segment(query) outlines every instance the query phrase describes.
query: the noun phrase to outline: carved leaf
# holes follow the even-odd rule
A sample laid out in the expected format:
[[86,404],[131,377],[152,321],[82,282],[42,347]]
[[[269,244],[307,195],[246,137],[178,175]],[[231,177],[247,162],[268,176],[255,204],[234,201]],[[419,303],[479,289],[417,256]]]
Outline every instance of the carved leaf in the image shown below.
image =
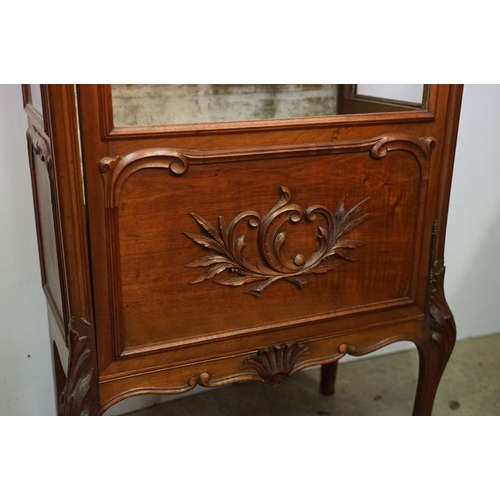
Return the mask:
[[191,213],[192,217],[197,221],[199,225],[209,233],[215,240],[221,244],[223,243],[221,239],[217,229],[208,221],[202,217],[194,213]]
[[[369,215],[370,214],[366,214],[361,217],[347,224],[346,225],[344,231],[343,229],[343,234],[344,234],[350,231],[355,227],[365,220]],[[346,218],[347,220],[347,215]]]
[[364,200],[356,205],[351,209],[349,211],[345,216],[345,219],[348,220],[354,215],[359,212],[362,207],[364,204],[368,199],[368,198]]
[[355,256],[349,251],[341,248],[337,248],[334,252],[332,252],[333,255],[337,255],[342,258],[347,260],[352,261],[358,260],[359,259]]
[[359,241],[355,240],[343,240],[336,244],[334,248],[349,248],[353,249],[364,245],[364,242]]
[[58,413],[63,416],[76,415],[89,415],[95,413],[96,408],[92,408],[93,404],[92,389],[95,382],[95,373],[92,362],[92,357],[89,339],[87,336],[80,336],[75,332],[71,330],[70,339],[70,360],[67,379],[63,390],[60,395],[58,405]]
[[311,271],[313,273],[325,273],[329,271],[333,270],[343,265],[345,261],[337,260],[336,262],[332,264],[322,265],[318,267]]
[[237,256],[242,257],[242,255],[243,249],[246,244],[244,235],[240,235],[236,240],[235,245],[235,252],[234,252]]
[[215,241],[214,240],[204,236],[200,235],[198,235],[184,231],[183,234],[184,234],[195,242],[207,248],[208,248],[216,250],[220,250],[221,246]]
[[[293,278],[288,278],[287,282],[288,281],[293,283],[300,288],[302,288],[308,285],[309,283],[304,279],[300,277],[291,277]],[[327,270],[323,271],[326,272],[326,271]]]
[[232,262],[226,257],[222,255],[211,255],[205,256],[197,259],[184,267],[199,267],[208,266],[212,265],[216,263],[225,263],[232,264]]
[[208,269],[201,275],[196,279],[190,282],[192,284],[201,282],[207,279],[211,279],[212,278],[221,272],[231,267],[231,264],[219,264],[213,266]]
[[261,282],[245,292],[245,293],[250,294],[256,296],[260,296],[261,293],[278,278],[271,278],[269,279]]
[[256,281],[262,279],[262,277],[246,276],[235,276],[237,277],[232,277],[215,280],[215,284],[216,283],[227,286],[239,286],[248,283]]
[[222,234],[223,243],[226,247],[228,246],[227,233],[225,222],[222,216],[219,216],[218,220],[219,222],[219,227],[221,236]]
[[343,218],[345,213],[344,204],[345,197],[342,197],[339,202],[336,210],[335,217],[336,220],[339,220]]

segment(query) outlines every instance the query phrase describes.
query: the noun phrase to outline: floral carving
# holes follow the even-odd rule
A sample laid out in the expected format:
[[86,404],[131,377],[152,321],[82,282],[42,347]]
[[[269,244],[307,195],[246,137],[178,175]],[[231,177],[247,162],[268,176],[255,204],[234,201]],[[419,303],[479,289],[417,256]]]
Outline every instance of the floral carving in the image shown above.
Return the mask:
[[295,366],[297,361],[308,349],[307,347],[299,344],[281,344],[283,345],[269,347],[260,351],[244,361],[242,368],[252,368],[257,372],[264,382],[268,383],[274,387],[278,385],[285,376],[289,376],[296,371]]
[[[287,280],[301,289],[309,283],[302,276],[310,274],[325,273],[337,267],[345,261],[358,260],[351,250],[362,245],[361,241],[345,239],[345,235],[367,218],[369,214],[356,217],[369,198],[360,202],[346,213],[342,197],[334,214],[328,208],[322,205],[312,205],[304,209],[291,201],[291,192],[287,187],[281,187],[281,200],[262,218],[256,211],[250,210],[240,213],[227,225],[221,215],[216,226],[197,214],[190,214],[209,236],[184,232],[184,234],[198,244],[216,252],[202,257],[186,265],[186,267],[205,267],[206,269],[192,284],[213,278],[227,270],[232,271],[235,275],[213,280],[218,284],[234,287],[257,281],[257,284],[244,292],[258,296],[269,286],[279,280]],[[307,258],[302,254],[297,254],[291,259],[285,256],[283,251],[287,238],[287,232],[281,229],[285,222],[297,223],[303,219],[309,222],[314,221],[319,214],[326,221],[325,226],[318,226],[319,249]],[[238,234],[240,225],[245,220],[251,228],[258,228],[258,244],[262,261],[253,265],[243,251],[246,243],[244,234]],[[338,259],[325,261],[335,255]]]

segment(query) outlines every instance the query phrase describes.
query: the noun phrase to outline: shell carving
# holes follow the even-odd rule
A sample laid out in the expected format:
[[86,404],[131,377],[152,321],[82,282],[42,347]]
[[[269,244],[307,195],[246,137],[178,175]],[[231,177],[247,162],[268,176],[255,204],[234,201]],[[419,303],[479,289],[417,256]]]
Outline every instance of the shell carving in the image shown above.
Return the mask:
[[259,375],[263,381],[274,387],[280,384],[281,380],[286,376],[290,376],[296,369],[295,365],[298,360],[308,349],[307,347],[299,344],[281,344],[283,345],[269,347],[260,351],[243,362],[242,368],[253,368]]

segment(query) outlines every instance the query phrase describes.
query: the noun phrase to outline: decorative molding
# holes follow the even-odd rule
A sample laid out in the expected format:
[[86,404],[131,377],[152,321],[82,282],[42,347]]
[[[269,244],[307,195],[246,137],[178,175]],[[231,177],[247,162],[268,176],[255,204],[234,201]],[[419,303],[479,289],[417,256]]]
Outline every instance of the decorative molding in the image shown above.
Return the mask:
[[135,151],[123,157],[117,156],[113,158],[105,157],[98,163],[105,185],[105,208],[113,208],[118,206],[120,191],[127,178],[139,170],[160,168],[170,170],[175,176],[182,176],[188,171],[191,165],[207,165],[215,163],[256,160],[264,158],[276,158],[299,157],[360,152],[369,151],[373,159],[377,160],[385,157],[388,152],[395,151],[407,151],[415,155],[421,169],[421,176],[423,180],[428,180],[428,166],[427,161],[436,145],[435,139],[431,137],[424,137],[420,138],[409,134],[400,133],[361,141],[350,141],[331,143],[321,143],[262,148],[217,150],[207,151],[183,151],[171,149],[160,149],[152,148]]
[[105,188],[105,204],[106,208],[113,208],[117,206],[121,188],[127,179],[136,172],[145,169],[167,169],[177,176],[183,176],[188,170],[190,165],[187,157],[179,151],[167,149],[144,149],[129,154],[124,157],[118,156],[114,158],[105,157],[99,163],[99,168],[104,180]]
[[380,159],[385,157],[389,151],[407,151],[412,153],[416,158],[421,168],[421,176],[422,180],[428,180],[428,167],[427,160],[430,158],[432,151],[436,146],[436,140],[432,137],[417,138],[406,134],[401,134],[397,136],[389,136],[382,138],[376,142],[371,149],[370,153],[373,159]]
[[267,383],[274,387],[278,386],[283,378],[308,367],[321,365],[339,360],[347,354],[357,353],[357,347],[351,344],[341,344],[337,351],[324,358],[304,358],[304,354],[309,351],[308,347],[302,344],[294,343],[268,347],[254,354],[243,361],[239,368],[245,372],[220,378],[212,378],[211,374],[205,371],[193,376],[184,385],[171,387],[163,386],[157,386],[143,387],[124,392],[119,392],[102,406],[96,413],[103,414],[113,405],[129,397],[147,394],[167,394],[172,395],[186,393],[198,386],[209,388],[215,388],[243,382],[253,381]]
[[[360,202],[346,213],[342,198],[333,214],[325,205],[311,205],[305,209],[291,202],[291,192],[287,187],[281,187],[281,197],[277,204],[262,218],[256,211],[248,210],[238,214],[227,227],[221,215],[217,227],[199,215],[190,214],[209,236],[185,232],[183,233],[197,244],[216,251],[216,254],[206,255],[186,265],[186,267],[207,267],[206,271],[190,283],[194,284],[213,278],[227,269],[237,275],[213,280],[218,284],[235,287],[254,282],[259,282],[244,293],[259,296],[270,285],[283,279],[303,288],[309,283],[301,276],[318,273],[325,273],[336,268],[345,261],[358,260],[351,250],[362,245],[361,241],[344,239],[345,235],[367,218],[369,214],[355,217],[369,198]],[[287,232],[280,229],[285,222],[297,223],[304,219],[309,222],[314,221],[318,215],[323,216],[327,227],[319,226],[318,231],[319,249],[307,258],[302,254],[297,254],[291,259],[284,256],[283,249],[287,239]],[[237,235],[237,228],[246,220],[251,228],[258,228],[257,241],[262,261],[253,265],[242,251],[246,245],[244,234]],[[328,258],[335,256],[343,260],[323,264]]]
[[228,385],[245,381],[257,380],[260,381],[260,377],[245,374],[228,377],[212,380],[211,376],[208,372],[203,372],[196,377],[193,377],[189,380],[188,385],[191,388],[187,390],[190,390],[198,385],[204,387],[209,388],[213,388],[220,387]]
[[68,374],[65,386],[60,395],[58,413],[63,416],[88,416],[96,413],[96,409],[93,401],[92,388],[96,381],[96,376],[93,364],[90,342],[88,336],[82,336],[72,330],[70,336],[70,357]]
[[339,347],[339,352],[344,355],[347,354],[353,355],[355,354],[357,349],[356,346],[349,344],[341,344]]
[[309,348],[301,344],[283,344],[279,346],[273,346],[259,351],[244,361],[241,368],[251,368],[255,370],[262,381],[267,383],[274,387],[278,385],[285,376],[289,376],[298,370],[296,364],[298,360]]

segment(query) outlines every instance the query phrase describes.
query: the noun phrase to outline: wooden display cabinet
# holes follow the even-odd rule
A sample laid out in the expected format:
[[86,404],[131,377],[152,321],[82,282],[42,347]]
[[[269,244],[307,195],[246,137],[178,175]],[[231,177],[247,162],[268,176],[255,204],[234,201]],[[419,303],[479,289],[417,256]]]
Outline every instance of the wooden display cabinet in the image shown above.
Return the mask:
[[122,399],[142,394],[178,394],[198,386],[215,387],[247,380],[278,384],[281,379],[309,366],[322,365],[322,393],[332,393],[337,361],[347,354],[360,356],[397,341],[411,341],[418,347],[420,363],[414,415],[429,415],[440,379],[455,343],[456,328],[443,291],[445,230],[462,90],[460,85],[422,85],[417,102],[362,94],[356,85],[179,85],[173,86],[25,85],[24,98],[29,124],[28,141],[43,283],[48,305],[60,415],[99,415]]

